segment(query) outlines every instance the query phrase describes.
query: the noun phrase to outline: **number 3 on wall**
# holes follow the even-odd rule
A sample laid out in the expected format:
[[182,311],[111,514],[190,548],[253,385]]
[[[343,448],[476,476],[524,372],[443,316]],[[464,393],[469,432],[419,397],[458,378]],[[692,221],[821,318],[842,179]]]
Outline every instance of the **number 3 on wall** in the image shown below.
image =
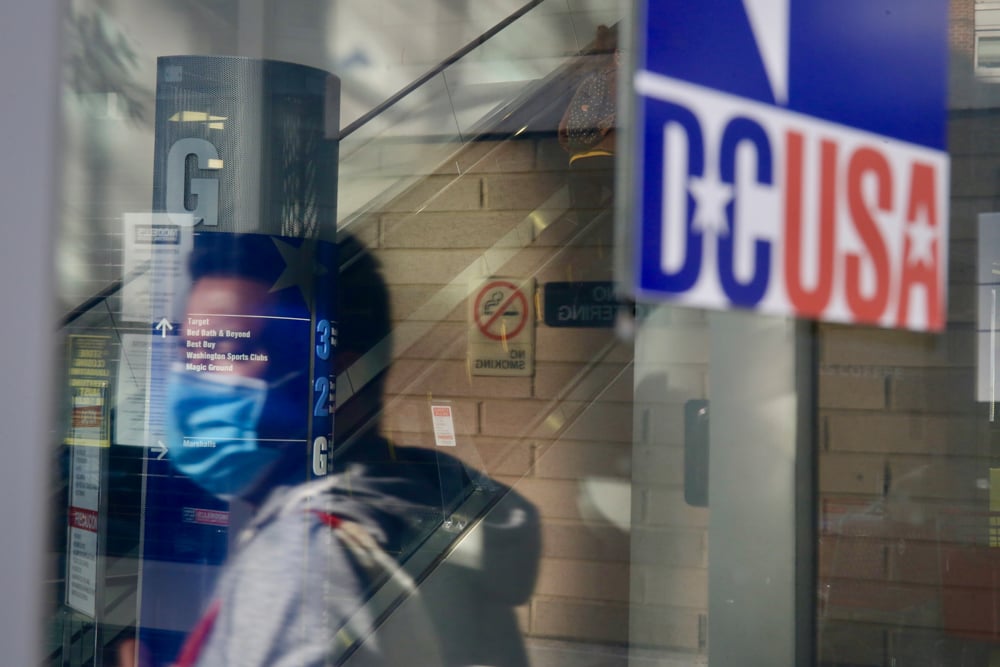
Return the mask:
[[328,360],[331,352],[331,338],[332,330],[329,320],[323,319],[316,324],[316,331],[318,335],[318,341],[316,345],[316,354],[319,359],[324,360]]

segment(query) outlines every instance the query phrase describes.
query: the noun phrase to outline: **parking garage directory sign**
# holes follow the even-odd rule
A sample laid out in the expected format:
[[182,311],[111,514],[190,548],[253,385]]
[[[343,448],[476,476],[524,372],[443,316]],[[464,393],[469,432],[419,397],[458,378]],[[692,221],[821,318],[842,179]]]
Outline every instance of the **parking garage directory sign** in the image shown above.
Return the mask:
[[[159,665],[174,660],[181,642],[202,610],[230,546],[231,506],[219,496],[232,496],[240,469],[220,463],[237,448],[302,452],[301,482],[327,474],[327,459],[333,434],[334,363],[337,338],[334,299],[338,262],[334,243],[268,235],[199,231],[192,234],[191,254],[182,265],[190,268],[189,292],[175,297],[183,306],[169,336],[162,330],[135,350],[147,349],[150,361],[144,376],[149,398],[148,423],[132,429],[166,441],[167,453],[150,454],[145,467],[141,577],[140,638]],[[200,474],[206,470],[217,470],[216,476]]]
[[948,0],[840,0],[831,3],[808,0],[646,0],[639,5],[635,79],[637,126],[635,196],[638,227],[632,282],[636,296],[707,308],[746,308],[762,312],[916,330],[941,330],[946,314],[949,161],[945,150]]

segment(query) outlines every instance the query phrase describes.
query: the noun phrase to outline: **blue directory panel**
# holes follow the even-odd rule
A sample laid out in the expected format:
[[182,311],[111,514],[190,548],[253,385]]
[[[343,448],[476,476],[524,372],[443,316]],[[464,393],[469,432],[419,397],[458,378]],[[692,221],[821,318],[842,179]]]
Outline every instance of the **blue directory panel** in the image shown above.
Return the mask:
[[207,599],[233,539],[230,501],[260,502],[275,484],[296,485],[326,474],[333,432],[334,358],[337,334],[335,308],[336,247],[333,243],[256,234],[195,231],[188,266],[190,287],[174,335],[153,338],[150,385],[165,387],[166,399],[162,405],[166,455],[152,455],[147,463],[143,528],[140,637],[157,664],[169,664]]
[[121,429],[131,442],[149,447],[143,486],[139,642],[153,666],[174,664],[182,642],[205,612],[218,574],[252,508],[261,505],[275,488],[300,484],[327,474],[333,432],[336,279],[339,271],[335,244],[339,121],[339,80],[327,72],[296,64],[236,57],[178,55],[158,58],[151,216],[136,215],[127,227],[134,250],[135,293],[123,310],[133,322],[148,318],[151,338],[133,341],[134,350],[148,353],[148,375],[133,383],[139,399],[123,403],[131,428]]
[[632,283],[637,296],[708,308],[744,308],[770,313],[920,330],[939,330],[944,326],[946,303],[949,163],[946,150],[947,0],[848,0],[833,3],[804,0],[646,0],[640,7],[635,79],[637,125],[635,194],[637,226]]

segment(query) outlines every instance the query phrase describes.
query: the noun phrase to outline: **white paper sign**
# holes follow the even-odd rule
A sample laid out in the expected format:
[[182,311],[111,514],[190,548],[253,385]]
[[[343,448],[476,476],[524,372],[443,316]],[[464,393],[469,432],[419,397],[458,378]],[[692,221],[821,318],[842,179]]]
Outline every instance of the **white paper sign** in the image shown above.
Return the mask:
[[100,465],[102,449],[98,447],[78,446],[71,448],[70,500],[68,510],[68,555],[66,569],[66,604],[89,617],[95,617],[98,574],[98,548]]
[[431,405],[432,420],[436,446],[442,447],[452,447],[456,446],[456,437],[451,405]]
[[[119,445],[158,447],[160,442],[165,442],[166,382],[162,380],[166,375],[167,354],[153,354],[154,347],[160,345],[171,345],[172,339],[155,335],[133,334],[122,334],[121,357],[118,370],[118,385],[115,428],[115,443]],[[153,360],[158,360],[164,368],[152,369]],[[150,381],[155,377],[158,381]]]
[[164,317],[176,323],[180,317],[180,297],[186,294],[189,279],[185,268],[192,246],[192,225],[176,223],[179,214],[151,213],[125,213],[123,220],[124,247],[123,268],[122,317],[125,321],[158,323]]

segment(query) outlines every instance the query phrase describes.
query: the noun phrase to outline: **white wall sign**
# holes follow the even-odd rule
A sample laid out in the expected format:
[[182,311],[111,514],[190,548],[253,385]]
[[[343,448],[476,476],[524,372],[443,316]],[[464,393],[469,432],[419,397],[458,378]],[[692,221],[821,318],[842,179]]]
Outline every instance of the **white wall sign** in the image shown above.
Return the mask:
[[435,444],[440,447],[446,446],[453,447],[457,444],[451,405],[432,405],[431,407],[433,428],[435,437]]
[[102,448],[89,446],[75,446],[70,448],[71,462],[70,497],[67,510],[68,524],[68,536],[66,574],[66,602],[68,606],[91,617],[95,617],[98,580],[98,553],[99,507]]
[[164,317],[176,323],[180,316],[180,298],[186,294],[188,282],[186,263],[192,247],[192,224],[178,224],[177,220],[182,214],[150,213],[125,213],[123,219],[124,253],[123,262],[122,319],[132,322],[158,322]]

